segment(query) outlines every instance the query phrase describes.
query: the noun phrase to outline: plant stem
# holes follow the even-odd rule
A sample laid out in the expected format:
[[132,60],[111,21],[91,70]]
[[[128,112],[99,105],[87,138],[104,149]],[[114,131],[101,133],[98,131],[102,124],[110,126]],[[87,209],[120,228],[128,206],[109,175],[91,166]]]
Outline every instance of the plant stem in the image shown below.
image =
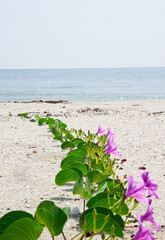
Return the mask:
[[83,203],[83,211],[85,211],[85,207],[86,203],[84,198]]
[[52,240],[54,240],[55,239],[53,235],[52,238]]
[[95,233],[93,233],[89,240],[93,240],[92,239],[95,235]]
[[62,233],[64,240],[67,240],[65,236],[63,230]]
[[81,240],[85,237],[84,236],[83,232],[81,232],[79,233],[70,240],[72,240],[76,238],[80,235],[82,234],[82,238],[79,240]]

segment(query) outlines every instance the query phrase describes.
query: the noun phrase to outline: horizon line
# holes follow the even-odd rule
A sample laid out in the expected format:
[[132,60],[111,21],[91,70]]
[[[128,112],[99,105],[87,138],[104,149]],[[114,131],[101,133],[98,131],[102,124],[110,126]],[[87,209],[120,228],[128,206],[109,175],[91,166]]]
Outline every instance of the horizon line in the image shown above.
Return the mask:
[[0,70],[74,70],[78,69],[76,70],[91,69],[126,69],[130,68],[128,69],[133,68],[131,69],[136,68],[164,68],[165,66],[137,66],[139,67],[135,66],[137,67],[61,67],[55,68],[57,67],[52,68],[54,67],[46,68],[0,68]]

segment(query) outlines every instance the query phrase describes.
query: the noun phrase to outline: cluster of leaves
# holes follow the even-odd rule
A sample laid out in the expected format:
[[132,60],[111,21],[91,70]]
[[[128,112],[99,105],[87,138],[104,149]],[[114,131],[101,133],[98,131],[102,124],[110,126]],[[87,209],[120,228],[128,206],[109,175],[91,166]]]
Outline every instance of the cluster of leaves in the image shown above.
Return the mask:
[[[137,206],[137,202],[135,198],[133,208],[129,210],[129,205],[133,198],[130,198],[129,201],[125,201],[126,185],[125,176],[122,181],[119,181],[115,171],[118,167],[116,159],[111,156],[106,154],[105,150],[108,139],[107,135],[92,134],[89,130],[87,134],[81,130],[67,129],[67,125],[59,120],[48,117],[42,118],[35,116],[35,119],[31,119],[32,122],[38,120],[38,125],[47,124],[53,135],[53,139],[61,142],[61,149],[67,149],[67,155],[61,162],[61,169],[55,177],[55,181],[56,185],[61,186],[71,181],[74,182],[73,191],[72,191],[74,195],[79,195],[83,201],[83,211],[80,216],[79,222],[82,232],[73,238],[81,239],[89,237],[92,239],[96,234],[101,233],[101,239],[114,239],[123,238],[123,231],[128,219],[131,215],[132,209]],[[67,208],[61,209],[52,202],[50,201],[42,201],[37,209],[34,217],[29,213],[21,211],[16,211],[10,212],[2,217],[0,220],[0,240],[7,239],[11,240],[18,239],[29,239],[33,240],[38,239],[44,227],[47,227],[53,239],[56,236],[62,233],[65,240],[66,238],[63,232],[63,228],[71,210]],[[21,114],[20,117],[26,117],[28,114]]]
[[47,227],[53,239],[54,239],[54,236],[57,236],[62,233],[63,229],[64,226],[67,220],[70,210],[69,208],[64,208],[62,209],[58,207],[51,201],[44,201],[39,204],[39,205],[36,210],[35,214],[33,217],[30,213],[23,211],[12,211],[4,215],[0,220],[0,240],[14,240],[18,239],[23,240],[37,240],[41,234],[45,226],[46,227]]
[[[81,227],[85,238],[89,235],[89,231],[92,235],[91,238],[96,234],[102,232],[102,235],[109,234],[112,239],[116,237],[123,238],[124,222],[121,216],[130,214],[127,206],[124,202],[125,189],[124,188],[124,183],[119,182],[116,178],[115,171],[118,166],[115,165],[117,159],[111,159],[110,156],[105,154],[105,146],[107,142],[107,136],[105,135],[92,134],[89,130],[87,134],[80,130],[76,130],[74,129],[68,130],[66,124],[57,119],[47,118],[41,118],[37,116],[38,120],[38,124],[41,125],[44,123],[48,124],[49,128],[53,135],[55,140],[60,140],[62,149],[69,149],[67,156],[61,161],[61,171],[55,176],[55,183],[60,186],[61,186],[71,181],[75,182],[73,188],[73,194],[76,195],[76,194],[80,195],[83,200],[83,208],[84,210],[80,217],[79,221],[80,227]],[[86,210],[86,205],[88,209]]]

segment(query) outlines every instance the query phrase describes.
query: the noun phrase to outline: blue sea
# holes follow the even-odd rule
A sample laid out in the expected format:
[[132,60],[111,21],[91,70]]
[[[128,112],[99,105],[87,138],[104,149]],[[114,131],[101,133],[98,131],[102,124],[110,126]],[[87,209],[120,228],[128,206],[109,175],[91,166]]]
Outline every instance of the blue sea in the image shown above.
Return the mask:
[[150,68],[128,68],[84,69],[43,69],[9,70],[0,70],[0,101],[6,101],[17,102],[37,100],[57,100],[80,101],[116,101],[139,100],[144,100],[165,99],[165,67],[152,67]]

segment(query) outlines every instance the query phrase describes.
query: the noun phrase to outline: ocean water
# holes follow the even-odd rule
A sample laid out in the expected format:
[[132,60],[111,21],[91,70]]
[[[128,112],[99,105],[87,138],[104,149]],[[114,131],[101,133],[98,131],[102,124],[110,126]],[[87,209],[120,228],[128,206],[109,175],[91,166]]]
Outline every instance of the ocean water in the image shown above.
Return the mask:
[[151,68],[124,68],[90,69],[45,69],[11,70],[0,70],[0,101],[9,101],[13,102],[15,101],[19,102],[23,101],[40,100],[57,100],[80,101],[110,101],[143,100],[165,99],[165,67],[153,67]]

